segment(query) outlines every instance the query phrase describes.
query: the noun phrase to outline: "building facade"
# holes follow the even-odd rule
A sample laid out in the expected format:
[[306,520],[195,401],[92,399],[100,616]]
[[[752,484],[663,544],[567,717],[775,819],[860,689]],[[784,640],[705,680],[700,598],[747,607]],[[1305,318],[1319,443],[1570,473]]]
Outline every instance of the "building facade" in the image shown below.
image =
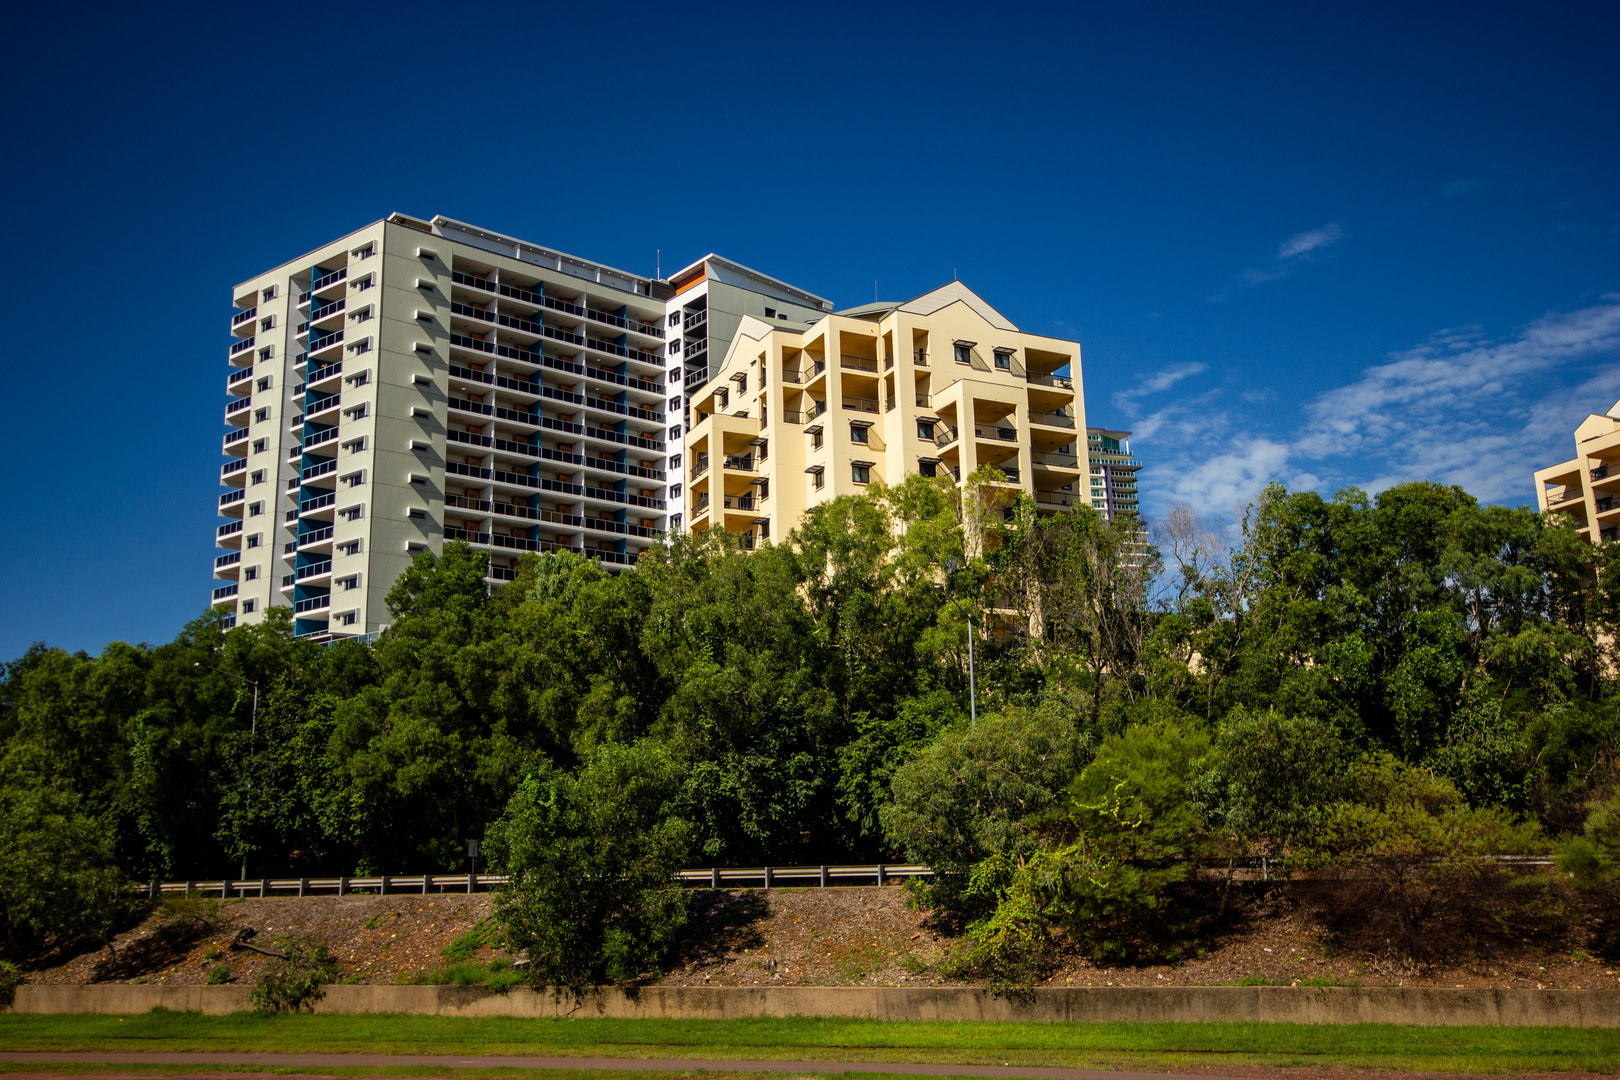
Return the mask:
[[1092,427],[1087,429],[1087,444],[1089,463],[1090,505],[1108,520],[1124,515],[1139,516],[1139,499],[1137,475],[1142,466],[1128,447],[1131,432]]
[[724,360],[692,399],[692,422],[685,439],[683,513],[690,532],[722,529],[740,535],[746,547],[783,534],[810,507],[881,481],[893,486],[914,472],[960,480],[985,465],[1001,469],[1008,487],[1028,491],[1042,510],[1060,511],[1083,499],[1087,460],[1079,441],[1086,432],[1078,342],[1024,333],[965,285],[954,282],[903,304],[874,304],[822,316],[809,326],[787,326],[743,316]]
[[669,455],[680,450],[680,367],[667,357],[669,285],[441,217],[425,221],[397,213],[239,285],[234,291],[220,496],[213,601],[233,607],[229,620],[257,621],[270,606],[292,606],[298,635],[362,635],[387,625],[385,594],[416,554],[457,538],[491,552],[491,580],[510,579],[517,556],[527,551],[574,550],[627,566],[669,527]]
[[1574,431],[1575,457],[1533,473],[1540,511],[1567,514],[1580,532],[1592,542],[1620,539],[1620,401],[1605,413],[1588,415]]

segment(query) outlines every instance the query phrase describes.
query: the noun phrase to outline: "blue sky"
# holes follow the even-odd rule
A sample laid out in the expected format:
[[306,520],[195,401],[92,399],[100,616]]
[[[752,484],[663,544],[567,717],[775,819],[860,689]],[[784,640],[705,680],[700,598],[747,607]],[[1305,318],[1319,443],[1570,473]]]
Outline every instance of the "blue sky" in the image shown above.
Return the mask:
[[1620,397],[1620,147],[1615,135],[1620,9],[1612,5],[571,5],[24,7],[10,17],[3,68],[9,150],[0,178],[8,214],[0,441],[12,482],[0,516],[0,659],[36,640],[95,651],[112,639],[164,641],[206,605],[231,285],[391,211],[452,216],[646,274],[716,251],[846,304],[916,295],[957,275],[1026,329],[1080,339],[1089,421],[1135,429],[1149,513],[1178,500],[1228,514],[1271,478],[1324,490],[1429,477],[1462,484],[1485,500],[1530,503],[1532,468],[1569,456],[1572,424]]

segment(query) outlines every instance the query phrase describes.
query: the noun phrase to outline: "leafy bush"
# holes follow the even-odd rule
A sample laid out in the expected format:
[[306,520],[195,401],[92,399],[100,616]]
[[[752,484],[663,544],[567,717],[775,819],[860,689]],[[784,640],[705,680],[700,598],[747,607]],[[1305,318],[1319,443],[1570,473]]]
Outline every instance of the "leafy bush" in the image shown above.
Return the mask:
[[1526,874],[1488,858],[1500,854],[1528,854],[1546,850],[1537,826],[1518,824],[1505,810],[1469,808],[1451,783],[1383,754],[1360,762],[1351,774],[1358,801],[1341,804],[1327,813],[1313,850],[1295,861],[1315,873],[1296,888],[1325,926],[1346,946],[1396,955],[1423,966],[1483,957],[1531,943],[1548,949],[1564,943],[1573,925],[1568,897],[1556,881],[1541,873]]
[[85,811],[80,797],[60,788],[47,775],[13,776],[0,783],[0,948],[14,958],[47,946],[88,938],[109,947],[114,927],[134,906],[123,875],[115,865],[111,832],[104,822]]
[[684,782],[683,769],[664,747],[648,741],[629,745],[606,744],[589,750],[575,775],[546,768],[525,780],[492,830],[488,844],[493,860],[512,877],[497,901],[509,948],[527,951],[526,977],[535,984],[581,991],[604,980],[627,981],[657,968],[685,920],[687,897],[673,881],[690,845],[691,827],[672,810]]
[[23,982],[22,974],[16,965],[8,961],[0,960],[0,1011],[11,1008],[15,1001],[16,990]]
[[492,935],[490,921],[486,919],[468,931],[460,935],[440,951],[440,956],[452,965],[469,960],[478,950],[491,944]]
[[210,969],[205,981],[209,985],[221,985],[231,980],[232,970],[229,965],[219,964]]
[[273,962],[256,982],[250,998],[256,1012],[264,1013],[312,1011],[316,1003],[325,997],[324,986],[336,982],[341,972],[340,967],[324,942],[293,939],[280,943],[286,959]]

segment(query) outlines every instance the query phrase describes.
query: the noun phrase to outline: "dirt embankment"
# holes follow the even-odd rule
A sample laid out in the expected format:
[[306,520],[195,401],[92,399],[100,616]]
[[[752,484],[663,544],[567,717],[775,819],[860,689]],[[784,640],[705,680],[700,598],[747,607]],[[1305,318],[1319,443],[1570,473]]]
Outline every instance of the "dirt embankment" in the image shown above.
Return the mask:
[[[28,980],[47,983],[131,982],[194,984],[210,981],[251,982],[270,957],[231,945],[245,927],[255,931],[249,943],[272,949],[276,941],[295,936],[326,941],[348,981],[384,983],[418,981],[447,965],[444,948],[489,920],[493,900],[487,893],[246,899],[224,902],[192,901],[189,913],[161,910],[115,939],[113,949],[85,953],[28,973]],[[955,943],[926,913],[911,909],[902,886],[694,892],[690,925],[662,981],[680,985],[958,985],[942,973],[942,963]],[[1123,966],[1071,959],[1048,981],[1050,985],[1214,985],[1250,982],[1409,986],[1620,988],[1619,969],[1576,950],[1550,954],[1530,950],[1485,964],[1422,972],[1384,958],[1336,952],[1313,922],[1286,901],[1253,906],[1221,936],[1206,940],[1202,954],[1174,964]],[[464,943],[458,960],[485,962],[507,955],[495,945]]]

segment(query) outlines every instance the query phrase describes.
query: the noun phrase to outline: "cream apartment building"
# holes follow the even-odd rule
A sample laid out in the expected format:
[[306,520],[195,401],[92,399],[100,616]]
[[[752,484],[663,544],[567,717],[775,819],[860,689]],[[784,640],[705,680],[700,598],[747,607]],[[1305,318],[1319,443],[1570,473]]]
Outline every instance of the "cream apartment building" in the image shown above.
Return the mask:
[[1536,471],[1534,477],[1539,506],[1543,514],[1552,511],[1566,514],[1591,542],[1620,539],[1620,466],[1620,401],[1605,413],[1588,415],[1574,431],[1575,456],[1567,461]]
[[1001,469],[1008,487],[1030,492],[1042,510],[1059,511],[1090,499],[1078,342],[1025,333],[965,285],[954,282],[905,303],[878,303],[826,315],[806,327],[781,326],[747,316],[741,320],[724,362],[692,399],[692,422],[684,441],[684,521],[693,533],[723,527],[749,547],[786,533],[809,507],[880,481],[894,485],[913,472],[959,480],[985,465]]

